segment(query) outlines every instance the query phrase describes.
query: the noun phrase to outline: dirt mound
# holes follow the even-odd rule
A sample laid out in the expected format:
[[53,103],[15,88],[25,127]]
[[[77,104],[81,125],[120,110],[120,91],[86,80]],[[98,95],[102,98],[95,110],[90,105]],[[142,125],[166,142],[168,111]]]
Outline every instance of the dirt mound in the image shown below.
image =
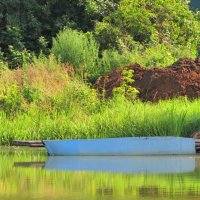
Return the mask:
[[154,102],[163,99],[170,99],[176,97],[182,96],[186,96],[191,99],[195,98],[200,97],[200,58],[196,59],[195,61],[187,58],[183,58],[174,63],[173,65],[165,68],[144,68],[137,64],[125,67],[125,68],[118,68],[114,71],[105,76],[100,77],[95,83],[95,87],[101,92],[105,89],[105,97],[111,97],[113,88],[120,86],[122,78],[122,70],[134,70],[134,79],[135,81],[132,86],[136,88],[140,91],[139,98],[144,101],[150,101]]

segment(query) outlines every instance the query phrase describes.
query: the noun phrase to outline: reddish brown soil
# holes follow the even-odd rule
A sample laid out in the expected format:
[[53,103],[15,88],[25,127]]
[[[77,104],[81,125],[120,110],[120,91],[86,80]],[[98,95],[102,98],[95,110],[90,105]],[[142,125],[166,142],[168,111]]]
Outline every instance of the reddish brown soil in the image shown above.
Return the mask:
[[144,101],[150,101],[154,102],[163,99],[170,99],[176,97],[182,96],[186,96],[191,99],[200,97],[200,58],[194,60],[184,58],[179,60],[171,66],[164,68],[144,68],[137,64],[125,67],[126,68],[118,68],[114,71],[105,76],[101,77],[96,81],[95,86],[101,93],[105,89],[105,97],[111,97],[113,88],[120,86],[122,78],[121,74],[123,69],[130,70],[130,69],[134,70],[134,77],[135,83],[133,83],[133,87],[137,88],[139,91],[139,98]]

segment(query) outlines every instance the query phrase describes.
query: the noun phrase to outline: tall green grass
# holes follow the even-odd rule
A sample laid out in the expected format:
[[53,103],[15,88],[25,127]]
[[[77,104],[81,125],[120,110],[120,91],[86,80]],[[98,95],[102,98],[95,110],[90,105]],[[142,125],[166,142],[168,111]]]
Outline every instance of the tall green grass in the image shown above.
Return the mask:
[[73,104],[68,112],[55,109],[45,113],[42,109],[34,108],[30,109],[25,113],[20,113],[13,119],[8,118],[4,112],[0,111],[0,139],[2,144],[10,144],[14,139],[29,140],[56,139],[98,138],[121,137],[144,136],[181,136],[190,137],[192,133],[200,129],[200,107],[199,109],[200,99],[193,101],[191,101],[184,99],[180,99],[165,101],[161,101],[157,104],[145,103],[137,102],[133,104],[122,98],[120,98],[107,102],[103,102],[85,112],[87,105]]

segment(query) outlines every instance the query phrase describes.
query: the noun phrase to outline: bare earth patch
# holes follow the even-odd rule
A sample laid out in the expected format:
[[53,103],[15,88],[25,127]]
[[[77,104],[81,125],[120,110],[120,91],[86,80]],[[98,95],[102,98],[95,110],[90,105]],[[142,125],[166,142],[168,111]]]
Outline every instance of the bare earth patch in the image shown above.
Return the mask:
[[116,87],[120,86],[122,78],[122,74],[121,76],[123,70],[134,70],[134,77],[135,82],[133,83],[133,87],[137,88],[140,92],[139,97],[142,101],[148,101],[155,102],[159,100],[170,99],[176,97],[182,96],[186,96],[191,99],[200,97],[200,57],[194,60],[183,58],[176,62],[171,66],[164,68],[144,68],[137,64],[131,65],[124,68],[118,68],[114,71],[106,75],[101,77],[96,81],[95,86],[101,93],[105,90],[105,96],[109,98],[112,94],[112,90]]

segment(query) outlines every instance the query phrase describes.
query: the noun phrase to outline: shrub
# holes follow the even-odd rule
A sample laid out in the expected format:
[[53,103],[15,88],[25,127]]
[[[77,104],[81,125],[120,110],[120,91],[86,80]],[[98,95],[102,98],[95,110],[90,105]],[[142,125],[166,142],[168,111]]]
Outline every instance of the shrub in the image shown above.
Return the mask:
[[59,33],[56,38],[53,39],[53,42],[52,53],[55,54],[57,58],[60,58],[62,62],[68,63],[73,65],[78,73],[83,75],[84,73],[88,73],[88,75],[90,75],[96,72],[96,68],[98,57],[99,50],[99,46],[90,33],[85,34],[74,30],[68,29],[64,29],[63,31],[59,32]]
[[103,75],[110,72],[111,71],[115,70],[118,67],[123,67],[128,65],[132,63],[133,61],[133,56],[131,52],[125,52],[121,54],[116,50],[106,50],[102,52],[102,57],[99,61],[99,75]]
[[18,67],[22,67],[30,63],[32,59],[32,55],[31,54],[28,50],[24,49],[25,50],[19,50],[15,49],[11,44],[8,48],[8,53],[7,58],[9,66],[12,69],[16,69]]
[[122,73],[122,78],[121,85],[119,87],[115,88],[113,92],[115,97],[117,96],[124,97],[128,100],[132,102],[135,101],[136,98],[139,93],[139,91],[134,87],[131,85],[135,82],[134,77],[134,71],[132,70],[123,70]]
[[10,84],[12,85],[6,84],[2,84],[1,82],[0,97],[0,107],[7,115],[14,114],[21,109],[22,97],[20,94],[20,92],[19,88],[17,84]]
[[58,91],[48,99],[51,101],[51,107],[60,112],[66,111],[65,112],[67,113],[71,111],[72,112],[78,116],[80,112],[82,116],[83,113],[93,112],[99,105],[99,100],[97,96],[96,90],[92,89],[87,85],[81,81],[77,80],[73,79],[75,80],[68,81],[68,82],[65,86],[62,91]]

